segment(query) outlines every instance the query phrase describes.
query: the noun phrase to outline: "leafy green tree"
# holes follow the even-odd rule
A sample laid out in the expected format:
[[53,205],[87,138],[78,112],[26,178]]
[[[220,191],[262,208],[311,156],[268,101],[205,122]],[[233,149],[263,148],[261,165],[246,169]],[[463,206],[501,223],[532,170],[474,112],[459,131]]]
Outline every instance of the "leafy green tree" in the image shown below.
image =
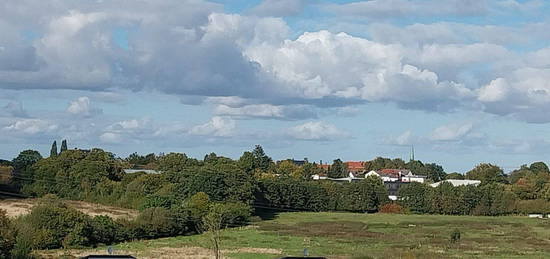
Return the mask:
[[425,168],[426,175],[428,179],[434,182],[438,182],[442,180],[446,179],[446,174],[444,171],[443,167],[434,163],[429,163],[431,164],[425,164],[424,168]]
[[456,172],[452,172],[454,173],[450,173],[446,175],[445,179],[453,179],[464,180],[464,175],[460,173]]
[[481,184],[498,183],[506,183],[507,181],[506,177],[503,171],[500,167],[491,164],[483,163],[478,165],[474,168],[466,173],[466,179],[479,180],[483,183]]
[[398,158],[391,160],[393,159],[378,157],[370,161],[368,161],[364,163],[366,172],[367,171],[385,169],[401,169],[405,168],[405,163],[402,159]]
[[289,160],[283,160],[285,161],[278,162],[274,171],[278,174],[282,176],[287,176],[292,177],[298,179],[302,177],[303,175],[303,168],[300,166],[296,165],[292,162]]
[[536,163],[532,163],[529,168],[530,170],[536,173],[539,173],[550,174],[550,170],[547,165],[543,162],[534,162]]
[[58,152],[57,145],[56,141],[54,141],[51,148],[50,153],[50,157],[54,157],[58,155]]
[[17,188],[20,188],[27,184],[31,184],[33,180],[34,176],[34,171],[32,170],[32,166],[43,158],[38,151],[32,150],[25,150],[20,152],[18,156],[14,158],[12,162],[14,170],[13,180],[14,184]]
[[407,208],[414,213],[429,213],[429,192],[431,187],[421,183],[415,182],[411,182],[411,183],[401,186],[397,194],[399,198],[399,203],[403,206]]
[[252,150],[252,154],[254,158],[254,165],[255,169],[259,169],[265,172],[269,170],[273,164],[273,162],[272,158],[266,155],[263,149],[260,145],[256,145],[253,151]]
[[178,153],[169,153],[158,158],[158,168],[160,171],[167,172],[171,171],[174,172],[180,172],[189,167],[195,166],[199,166],[199,161],[195,159],[189,158],[186,154]]
[[364,180],[347,184],[343,189],[343,199],[340,204],[340,209],[343,210],[361,212],[377,212],[380,206],[389,202],[388,194],[381,179],[375,176],[369,176]]
[[346,165],[339,159],[335,159],[337,160],[334,160],[332,165],[329,168],[328,173],[328,177],[331,178],[343,178],[348,176],[347,171]]
[[177,232],[178,226],[175,225],[175,221],[172,220],[172,216],[169,210],[162,208],[157,207],[155,208],[149,208],[140,213],[135,220],[138,226],[138,231],[140,236],[144,238],[151,238],[166,237],[171,235]]
[[67,140],[62,140],[61,148],[60,149],[60,153],[61,153],[67,150],[68,148],[67,144]]

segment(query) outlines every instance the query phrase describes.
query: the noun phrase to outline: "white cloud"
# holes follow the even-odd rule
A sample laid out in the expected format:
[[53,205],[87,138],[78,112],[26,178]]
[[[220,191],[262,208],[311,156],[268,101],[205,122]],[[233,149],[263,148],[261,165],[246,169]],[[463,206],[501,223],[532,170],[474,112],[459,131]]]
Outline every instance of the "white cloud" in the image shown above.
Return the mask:
[[49,133],[53,132],[58,129],[58,125],[55,124],[46,120],[38,119],[20,119],[2,129],[6,131],[23,134],[34,135],[44,133]]
[[472,131],[473,127],[473,123],[466,123],[464,124],[454,124],[444,125],[434,129],[430,136],[430,139],[436,141],[457,141],[461,140],[468,135]]
[[80,97],[75,100],[71,101],[67,109],[67,112],[77,116],[88,117],[94,116],[94,115],[102,113],[103,112],[99,109],[95,108],[92,107],[90,99],[88,97],[84,96],[85,97]]
[[100,141],[104,143],[109,143],[113,144],[114,143],[118,143],[122,142],[123,139],[121,135],[116,133],[110,132],[105,132],[99,136]]
[[547,112],[550,108],[550,86],[548,83],[550,80],[550,69],[524,68],[515,71],[502,78],[499,78],[482,87],[479,91],[478,100],[484,105],[484,111],[495,114],[502,115],[508,115],[520,120],[533,123],[545,123],[550,122],[550,114]]
[[267,104],[253,104],[235,108],[224,105],[217,105],[214,111],[215,115],[231,116],[247,118],[247,117],[254,118],[276,119],[291,120],[313,118],[317,117],[317,114],[312,107],[304,105],[295,105],[279,106]]
[[335,126],[331,124],[325,122],[319,121],[313,122],[307,122],[303,124],[295,126],[287,130],[288,135],[293,138],[300,140],[328,141],[342,139],[351,137],[349,133],[339,129]]
[[304,7],[306,0],[265,0],[250,10],[249,9],[249,13],[260,16],[288,16],[295,15],[301,12]]
[[27,113],[23,107],[22,102],[16,101],[9,101],[5,106],[0,109],[1,112],[2,110],[3,115],[0,115],[0,117],[7,115],[15,117],[28,117]]
[[324,9],[343,15],[357,16],[375,19],[383,19],[405,17],[411,17],[437,15],[477,16],[482,15],[488,12],[489,8],[486,0],[452,0],[444,1],[430,0],[420,1],[398,0],[371,0],[367,1],[360,1],[343,4],[327,4]]
[[204,124],[195,126],[190,129],[189,133],[193,135],[213,136],[218,137],[228,137],[234,134],[234,131],[236,127],[235,121],[229,118],[217,116],[212,117],[210,121]]

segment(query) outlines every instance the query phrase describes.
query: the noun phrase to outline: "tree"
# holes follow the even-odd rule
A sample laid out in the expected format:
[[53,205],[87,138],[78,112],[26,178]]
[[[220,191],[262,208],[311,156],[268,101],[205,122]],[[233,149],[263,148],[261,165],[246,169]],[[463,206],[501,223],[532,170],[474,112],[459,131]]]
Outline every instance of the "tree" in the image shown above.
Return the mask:
[[536,173],[541,173],[550,174],[550,170],[547,165],[543,162],[534,162],[536,163],[532,163],[529,168],[530,170]]
[[254,165],[255,169],[259,169],[265,172],[266,171],[272,166],[273,162],[272,158],[266,155],[263,149],[260,145],[256,145],[253,151],[252,150],[252,154],[254,158]]
[[425,168],[427,178],[433,181],[434,182],[438,182],[445,179],[446,178],[446,174],[444,171],[443,167],[434,163],[429,163],[431,164],[427,164],[423,167]]
[[500,167],[491,164],[483,163],[478,165],[474,168],[466,173],[466,179],[479,180],[483,183],[481,184],[498,183],[507,183],[506,177],[503,171]]
[[67,140],[62,140],[61,148],[60,149],[60,153],[61,153],[67,150],[68,149],[67,144]]
[[54,141],[51,148],[50,153],[50,157],[54,157],[58,155],[57,145],[56,141]]
[[425,213],[429,212],[428,196],[430,187],[424,184],[416,182],[412,182],[399,188],[397,197],[400,197],[399,203],[410,210],[411,212],[416,213]]
[[464,175],[457,172],[452,172],[454,173],[450,173],[446,175],[445,179],[453,179],[464,180]]
[[23,185],[27,183],[31,183],[34,176],[34,172],[31,168],[34,164],[41,160],[42,158],[41,154],[37,151],[33,150],[25,150],[20,152],[18,156],[14,158],[12,162],[14,170],[14,182],[17,188],[19,188]]
[[340,159],[335,159],[337,160],[334,160],[332,165],[329,168],[328,173],[328,177],[331,178],[340,178],[347,177],[347,169],[345,165]]

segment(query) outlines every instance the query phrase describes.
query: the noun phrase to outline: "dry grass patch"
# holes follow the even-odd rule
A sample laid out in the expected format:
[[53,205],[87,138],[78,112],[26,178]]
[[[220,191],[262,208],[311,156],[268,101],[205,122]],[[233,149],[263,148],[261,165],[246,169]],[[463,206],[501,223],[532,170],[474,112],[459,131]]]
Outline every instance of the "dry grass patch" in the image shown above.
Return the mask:
[[[135,210],[122,208],[86,202],[80,201],[65,201],[67,205],[76,209],[82,212],[91,216],[103,215],[111,217],[115,219],[122,218],[126,218],[131,219],[137,217],[139,211]],[[0,202],[0,208],[6,210],[9,217],[16,217],[22,215],[29,214],[33,206],[37,204],[39,199],[2,199]]]

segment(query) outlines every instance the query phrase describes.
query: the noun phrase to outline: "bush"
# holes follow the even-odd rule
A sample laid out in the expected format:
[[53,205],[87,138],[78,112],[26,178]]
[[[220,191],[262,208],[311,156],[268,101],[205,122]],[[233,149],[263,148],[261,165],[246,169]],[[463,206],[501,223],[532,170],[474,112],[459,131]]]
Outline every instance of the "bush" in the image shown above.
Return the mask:
[[101,216],[96,216],[91,220],[92,232],[91,239],[93,244],[103,244],[108,245],[125,240],[126,238],[125,234],[124,227],[121,223],[115,221],[109,217],[100,215]]
[[456,243],[460,241],[461,237],[461,233],[459,229],[455,229],[451,232],[450,237],[451,243]]
[[380,213],[386,213],[401,214],[405,213],[405,209],[403,207],[396,203],[389,203],[382,205],[379,210]]
[[[58,200],[52,199],[50,203],[41,202],[33,208],[29,214],[22,217],[18,223],[18,233],[24,233],[31,236],[21,238],[31,238],[32,249],[47,249],[58,248],[62,246],[67,247],[76,247],[85,246],[90,244],[89,238],[92,232],[92,227],[90,223],[90,217],[79,211],[68,207]],[[28,240],[22,240],[22,242],[27,244]]]
[[15,235],[11,222],[7,216],[5,211],[1,209],[0,210],[0,258],[8,258],[11,250],[12,250],[15,244]]
[[146,209],[137,217],[135,221],[137,225],[138,231],[138,237],[143,238],[152,238],[165,237],[178,232],[175,223],[172,218],[170,211],[164,208],[157,207],[155,208],[150,208]]

